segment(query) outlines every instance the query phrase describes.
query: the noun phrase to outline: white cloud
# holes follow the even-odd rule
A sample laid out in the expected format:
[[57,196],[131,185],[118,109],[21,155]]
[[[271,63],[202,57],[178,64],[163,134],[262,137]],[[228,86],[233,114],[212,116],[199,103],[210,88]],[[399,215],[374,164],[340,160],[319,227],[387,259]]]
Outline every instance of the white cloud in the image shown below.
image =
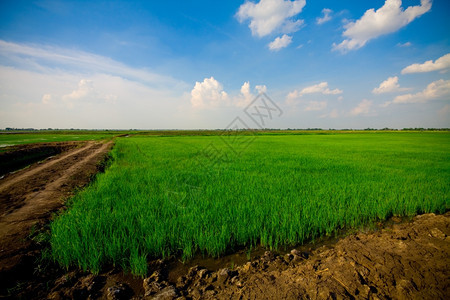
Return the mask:
[[332,10],[327,8],[322,9],[323,17],[320,17],[316,18],[316,23],[319,24],[319,25],[329,21],[332,19],[330,15],[332,12]]
[[83,79],[79,82],[78,87],[79,88],[75,90],[71,93],[63,96],[64,101],[65,100],[76,100],[88,97],[94,93],[94,88],[93,83],[91,80]]
[[[240,94],[234,97],[233,98],[232,104],[238,107],[246,107],[251,101],[255,99],[256,95],[251,92],[250,82],[244,82],[240,90]],[[254,87],[258,94],[259,93],[264,93],[267,91],[267,87],[264,85],[258,85]]]
[[308,105],[306,106],[304,110],[307,111],[318,111],[326,109],[327,105],[327,102],[325,101],[309,101]]
[[[73,108],[75,105],[81,101],[92,103],[97,102],[107,102],[111,103],[117,100],[117,96],[112,94],[104,94],[95,89],[93,81],[88,79],[81,79],[78,84],[78,88],[70,93],[62,96],[62,100],[66,103],[69,108]],[[50,93],[47,95],[51,97]]]
[[381,83],[378,88],[374,88],[371,93],[378,94],[387,93],[398,92],[408,90],[405,88],[401,88],[398,82],[398,78],[399,77],[395,76],[394,77],[390,77]]
[[0,127],[77,128],[181,128],[189,117],[184,110],[181,116],[177,115],[180,107],[186,103],[183,93],[190,90],[188,85],[182,81],[141,68],[134,68],[108,58],[90,53],[45,45],[12,43],[0,40],[0,83],[1,87],[0,100],[4,117],[0,118]]
[[258,85],[256,87],[255,85],[255,89],[259,92],[257,93],[265,93],[267,92],[267,88],[266,85]]
[[450,53],[447,54],[437,59],[433,62],[432,60],[426,61],[426,62],[422,64],[418,64],[416,63],[409,66],[408,66],[401,71],[402,74],[415,73],[429,72],[433,71],[437,71],[441,70],[444,71],[450,68]]
[[[181,128],[189,116],[186,110],[178,113],[178,107],[187,101],[181,97],[182,94],[169,89],[153,89],[141,83],[106,74],[87,74],[71,73],[57,69],[45,73],[14,68],[0,65],[0,81],[2,88],[0,95],[1,110],[5,117],[0,118],[0,127],[69,128],[121,128],[125,129],[134,128]],[[70,95],[75,97],[80,96],[79,85],[82,79],[93,83],[94,90],[82,97],[75,100],[68,97]],[[64,95],[68,96],[63,99]]]
[[222,84],[212,77],[210,78],[206,78],[201,82],[197,82],[191,92],[191,103],[193,108],[212,108],[221,106],[225,106],[246,107],[250,102],[254,100],[258,93],[265,93],[268,88],[264,85],[259,85],[255,86],[256,94],[252,93],[250,82],[244,82],[240,89],[240,93],[236,95],[229,95],[223,88]]
[[288,102],[289,103],[293,103],[293,99],[294,100],[301,97],[300,93],[296,90],[293,91],[288,93],[287,97],[286,98]]
[[330,90],[328,87],[328,83],[326,82],[321,82],[321,83],[307,87],[303,88],[301,91],[295,90],[294,91],[289,93],[287,97],[287,98],[291,100],[302,97],[303,95],[307,94],[320,93],[326,95],[335,95],[343,93],[343,91],[339,89]]
[[67,70],[72,73],[76,72],[83,73],[87,72],[92,73],[96,72],[118,76],[126,79],[140,82],[150,86],[156,87],[169,86],[167,85],[186,88],[186,84],[171,77],[159,74],[143,69],[133,68],[109,58],[85,52],[45,45],[32,45],[13,43],[0,40],[0,57],[19,68],[41,72],[54,72],[54,66],[57,65],[57,69]]
[[321,82],[319,84],[307,87],[303,89],[302,90],[300,93],[301,95],[314,93],[331,94],[333,95],[340,94],[344,91],[338,89],[330,90],[328,87],[328,83],[326,82]]
[[392,103],[396,104],[415,103],[423,103],[427,102],[431,100],[442,99],[448,99],[450,96],[450,80],[445,80],[441,79],[433,82],[428,85],[424,90],[415,94],[408,94],[402,95],[395,97]]
[[367,115],[370,113],[372,105],[372,101],[365,99],[364,99],[354,108],[350,111],[350,115],[354,116],[361,115]]
[[248,82],[244,82],[244,83],[241,87],[239,96],[234,98],[234,104],[239,107],[244,107],[250,103],[253,99],[254,97],[250,90],[250,83]]
[[303,24],[303,20],[296,20],[292,18],[301,12],[306,3],[305,0],[288,1],[282,0],[262,0],[258,3],[247,1],[239,7],[236,17],[241,23],[247,20],[250,20],[249,28],[251,29],[253,35],[261,37],[266,36],[276,31],[284,33],[290,33],[298,31]]
[[278,37],[268,45],[269,49],[272,51],[278,51],[283,48],[287,47],[292,41],[292,37],[285,34],[281,37]]
[[223,86],[213,77],[210,78],[206,78],[201,82],[197,82],[191,92],[191,103],[193,107],[198,108],[215,107],[220,105],[227,104],[229,100],[228,95],[223,89]]
[[407,42],[403,43],[398,43],[397,46],[400,47],[408,47],[412,46],[412,43],[410,42]]
[[42,103],[45,104],[49,104],[52,98],[51,94],[44,94],[42,97]]
[[401,6],[403,1],[399,0],[386,0],[385,4],[382,7],[375,11],[373,8],[366,11],[360,19],[354,22],[350,22],[344,26],[346,30],[343,32],[343,36],[347,38],[338,45],[333,44],[333,50],[339,50],[344,52],[361,48],[370,40],[386,34],[394,32],[405,26],[411,22],[416,18],[422,15],[430,10],[432,5],[431,0],[421,0],[421,5],[415,6],[411,6],[404,10]]

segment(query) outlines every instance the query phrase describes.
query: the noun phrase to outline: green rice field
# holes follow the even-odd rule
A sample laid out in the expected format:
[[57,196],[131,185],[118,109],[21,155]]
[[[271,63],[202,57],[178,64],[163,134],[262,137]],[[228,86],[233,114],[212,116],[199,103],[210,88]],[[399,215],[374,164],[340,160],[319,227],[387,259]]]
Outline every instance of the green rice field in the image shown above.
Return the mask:
[[98,175],[96,181],[69,201],[67,209],[51,223],[52,258],[67,267],[73,265],[96,272],[105,264],[113,264],[129,270],[134,274],[143,275],[147,272],[147,263],[150,259],[175,255],[187,260],[197,254],[217,257],[239,248],[261,246],[274,249],[303,243],[324,235],[330,235],[340,229],[358,228],[394,215],[407,216],[428,212],[445,212],[450,206],[450,134],[445,132],[373,132],[375,133],[239,136],[137,136],[117,139],[111,154],[112,159],[106,172]]
[[118,132],[110,132],[80,131],[68,132],[70,131],[56,132],[30,133],[4,133],[0,134],[0,149],[4,147],[24,144],[56,142],[73,141],[101,140],[107,139],[119,134]]

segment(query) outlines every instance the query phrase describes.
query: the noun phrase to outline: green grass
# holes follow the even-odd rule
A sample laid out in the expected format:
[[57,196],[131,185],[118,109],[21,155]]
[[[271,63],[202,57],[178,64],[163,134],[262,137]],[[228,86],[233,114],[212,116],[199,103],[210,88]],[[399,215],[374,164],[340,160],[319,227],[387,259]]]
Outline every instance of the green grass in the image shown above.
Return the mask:
[[[353,134],[258,136],[243,153],[232,155],[219,136],[151,137],[118,138],[112,152],[113,162],[104,174],[100,174],[94,184],[78,194],[70,201],[68,209],[51,224],[52,257],[64,266],[76,265],[97,273],[104,264],[115,264],[142,276],[147,272],[147,259],[175,254],[187,259],[198,253],[217,256],[237,248],[261,245],[271,248],[297,244],[332,233],[341,228],[358,228],[376,220],[383,220],[392,215],[412,215],[425,212],[444,212],[450,208],[450,133],[355,133]],[[227,160],[214,160],[211,144],[222,153],[230,154]]]
[[[224,134],[222,130],[160,130],[142,131],[144,130],[126,131],[121,130],[119,131],[75,130],[55,130],[51,131],[31,132],[26,133],[20,132],[0,132],[0,153],[4,147],[25,144],[54,142],[77,141],[100,140],[108,139],[120,135],[126,134],[144,136],[216,136]],[[278,130],[274,131],[258,131],[258,134],[313,134],[313,131],[287,131]]]
[[94,131],[90,132],[86,131],[79,132],[75,131],[73,132],[32,133],[6,133],[0,134],[0,149],[3,147],[16,145],[36,143],[53,142],[76,141],[101,140],[111,138],[118,135],[118,132],[98,132]]

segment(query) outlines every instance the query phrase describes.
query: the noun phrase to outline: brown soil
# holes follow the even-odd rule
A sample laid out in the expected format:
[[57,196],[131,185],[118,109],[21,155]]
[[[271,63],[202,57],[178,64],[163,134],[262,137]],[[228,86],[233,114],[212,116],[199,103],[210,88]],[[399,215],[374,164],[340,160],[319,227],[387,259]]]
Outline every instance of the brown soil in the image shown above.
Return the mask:
[[[88,143],[55,143],[54,146],[64,151],[63,153],[27,168],[6,176],[0,182],[0,295],[14,283],[16,279],[33,274],[32,266],[36,257],[36,244],[29,236],[33,228],[38,228],[47,223],[53,213],[64,205],[64,200],[77,189],[87,184],[98,169],[98,164],[105,156],[112,144],[104,143],[86,142]],[[32,145],[25,149],[33,149]]]
[[58,142],[54,143],[41,143],[21,145],[0,148],[0,176],[2,177],[11,172],[27,166],[33,163],[58,154],[80,145],[80,142]]
[[98,163],[112,145],[89,142],[77,148],[69,150],[58,156],[6,177],[0,181],[0,297],[24,298],[77,299],[99,298],[108,299],[341,299],[450,299],[450,211],[443,215],[425,214],[406,221],[395,217],[378,229],[350,234],[339,239],[331,239],[299,247],[288,252],[277,253],[258,249],[252,253],[248,262],[246,250],[242,250],[220,259],[199,258],[183,264],[175,258],[151,261],[149,267],[149,277],[144,279],[127,274],[116,268],[106,267],[98,276],[75,269],[65,270],[48,262],[41,264],[39,259],[42,250],[48,249],[48,245],[42,244],[31,231],[33,227],[42,230],[51,218],[51,214],[63,206],[63,200],[77,188],[86,185],[98,169]]

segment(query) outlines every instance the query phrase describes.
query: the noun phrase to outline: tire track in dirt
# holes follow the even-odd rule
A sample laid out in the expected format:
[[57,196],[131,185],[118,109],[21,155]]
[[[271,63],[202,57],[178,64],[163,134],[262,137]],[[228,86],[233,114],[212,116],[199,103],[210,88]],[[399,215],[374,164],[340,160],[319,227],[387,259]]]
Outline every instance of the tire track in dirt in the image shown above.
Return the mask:
[[112,142],[104,143],[88,142],[86,146],[63,154],[49,161],[40,164],[36,164],[28,169],[22,170],[0,182],[0,205],[3,209],[0,218],[0,277],[4,277],[8,270],[14,269],[18,265],[32,243],[27,237],[34,225],[40,222],[47,222],[52,213],[64,205],[64,199],[71,195],[76,188],[84,186],[96,172],[98,162],[103,158],[112,146]]
[[99,147],[101,144],[89,142],[81,148],[70,151],[57,156],[52,159],[46,160],[40,163],[35,164],[28,168],[9,175],[4,179],[0,181],[0,220],[5,216],[18,209],[26,203],[34,194],[32,193],[44,190],[46,185],[62,176],[68,168],[82,159],[92,150]]
[[2,193],[10,187],[15,184],[37,174],[37,173],[54,165],[66,159],[79,153],[84,151],[90,147],[92,147],[93,143],[89,141],[86,146],[70,152],[55,159],[49,161],[45,163],[28,170],[20,171],[16,174],[12,175],[12,176],[7,178],[0,182],[0,193]]

